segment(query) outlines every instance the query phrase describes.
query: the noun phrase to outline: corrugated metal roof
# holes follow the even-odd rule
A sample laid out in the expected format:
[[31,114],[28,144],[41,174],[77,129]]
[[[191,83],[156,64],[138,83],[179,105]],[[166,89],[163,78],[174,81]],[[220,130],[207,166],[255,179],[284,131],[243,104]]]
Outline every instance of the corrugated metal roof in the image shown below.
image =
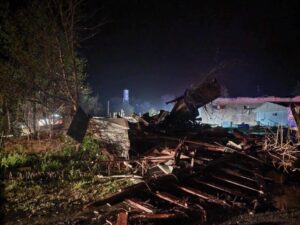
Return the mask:
[[256,98],[250,97],[245,97],[227,98],[218,98],[212,102],[215,104],[221,105],[234,104],[260,104],[268,102],[279,103],[300,103],[300,96],[290,97],[280,97],[270,96],[268,97],[254,97]]

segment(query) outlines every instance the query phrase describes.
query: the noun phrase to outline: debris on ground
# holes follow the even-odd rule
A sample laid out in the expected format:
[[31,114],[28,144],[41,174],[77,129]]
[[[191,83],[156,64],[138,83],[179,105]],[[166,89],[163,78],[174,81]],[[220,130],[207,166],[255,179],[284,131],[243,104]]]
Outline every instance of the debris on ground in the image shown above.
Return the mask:
[[[247,214],[252,215],[277,211],[289,208],[285,201],[294,196],[297,203],[292,206],[300,202],[299,194],[290,190],[300,187],[298,166],[299,162],[299,140],[295,131],[279,128],[275,133],[266,131],[266,135],[256,135],[236,129],[213,128],[202,124],[198,121],[198,108],[219,97],[220,93],[220,86],[214,78],[185,91],[183,95],[169,102],[174,104],[173,109],[169,112],[161,110],[159,114],[152,116],[147,113],[141,116],[135,114],[129,119],[123,118],[117,119],[95,118],[91,120],[88,131],[98,137],[101,149],[111,156],[111,162],[121,162],[131,173],[143,176],[144,180],[106,197],[85,205],[85,209],[101,210],[109,205],[109,210],[96,220],[102,224],[170,224],[177,223],[200,224],[224,223],[234,217]],[[296,105],[292,110],[296,120],[299,113]]]

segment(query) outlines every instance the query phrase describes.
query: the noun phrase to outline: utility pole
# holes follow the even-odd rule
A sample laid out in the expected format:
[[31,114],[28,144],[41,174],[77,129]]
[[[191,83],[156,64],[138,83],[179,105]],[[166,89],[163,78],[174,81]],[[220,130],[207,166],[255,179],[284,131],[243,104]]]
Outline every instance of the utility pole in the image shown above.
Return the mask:
[[107,117],[110,117],[110,101],[108,99],[107,104]]

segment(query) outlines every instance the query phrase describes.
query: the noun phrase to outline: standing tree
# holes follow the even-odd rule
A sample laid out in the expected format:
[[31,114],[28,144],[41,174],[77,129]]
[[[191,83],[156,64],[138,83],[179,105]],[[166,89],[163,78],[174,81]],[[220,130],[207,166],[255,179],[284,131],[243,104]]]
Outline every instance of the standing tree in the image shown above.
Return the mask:
[[[0,94],[2,107],[7,118],[11,118],[11,110],[23,112],[23,118],[18,117],[16,113],[15,117],[27,123],[35,135],[36,131],[36,123],[37,119],[50,115],[63,105],[65,109],[69,109],[66,116],[75,111],[79,102],[79,96],[84,89],[85,73],[85,60],[78,56],[77,50],[79,47],[79,27],[82,19],[80,9],[82,5],[82,0],[45,0],[46,4],[42,4],[37,0],[27,1],[25,7],[13,11],[5,4],[6,19],[1,27],[0,34],[1,53],[0,64]],[[16,106],[11,106],[13,101]]]

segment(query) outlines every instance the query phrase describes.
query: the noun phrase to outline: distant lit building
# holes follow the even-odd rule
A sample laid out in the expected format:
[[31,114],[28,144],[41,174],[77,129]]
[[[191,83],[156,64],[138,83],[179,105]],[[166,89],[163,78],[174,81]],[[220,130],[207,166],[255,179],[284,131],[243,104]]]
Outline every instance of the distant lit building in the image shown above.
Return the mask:
[[277,126],[279,125],[287,127],[295,127],[296,124],[292,115],[289,105],[292,103],[300,103],[300,96],[292,98],[266,97],[250,98],[246,97],[230,98],[219,98],[208,104],[200,108],[199,109],[199,116],[201,119],[202,123],[218,126],[227,127],[236,127],[241,124],[247,124],[250,126],[260,125],[265,126]]
[[254,110],[256,114],[256,122],[263,126],[276,126],[280,125],[286,127],[288,127],[288,119],[289,107],[287,107],[280,105],[268,102],[261,105]]

